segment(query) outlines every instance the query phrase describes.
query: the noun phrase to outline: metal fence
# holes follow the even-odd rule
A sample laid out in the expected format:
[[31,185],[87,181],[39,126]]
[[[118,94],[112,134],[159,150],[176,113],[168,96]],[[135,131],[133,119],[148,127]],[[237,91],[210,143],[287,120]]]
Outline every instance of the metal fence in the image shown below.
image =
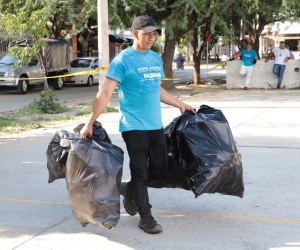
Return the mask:
[[7,54],[8,50],[8,46],[11,40],[10,39],[6,39],[0,38],[0,58],[1,58]]
[[10,42],[14,40],[20,39],[25,37],[26,36],[12,37],[2,36],[4,35],[0,33],[0,59],[2,59],[8,52],[8,47]]

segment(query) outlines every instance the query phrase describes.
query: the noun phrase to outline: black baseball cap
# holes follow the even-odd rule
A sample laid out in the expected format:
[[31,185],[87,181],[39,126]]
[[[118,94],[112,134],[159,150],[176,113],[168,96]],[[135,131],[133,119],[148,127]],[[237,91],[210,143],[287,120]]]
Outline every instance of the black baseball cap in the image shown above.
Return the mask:
[[143,15],[136,17],[133,21],[132,25],[131,30],[142,30],[148,33],[149,32],[151,32],[155,30],[159,33],[161,33],[161,29],[160,29],[157,27],[155,22],[152,17],[146,15]]

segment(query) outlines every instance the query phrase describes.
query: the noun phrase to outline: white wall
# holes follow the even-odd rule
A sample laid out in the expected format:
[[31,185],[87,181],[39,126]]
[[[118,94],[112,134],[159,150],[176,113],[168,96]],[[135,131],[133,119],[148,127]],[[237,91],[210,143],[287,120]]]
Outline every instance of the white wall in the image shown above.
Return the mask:
[[[267,64],[264,60],[258,60],[254,67],[249,88],[276,88],[277,84],[278,77],[272,73],[273,66],[274,64],[274,60],[270,60]],[[226,89],[236,89],[244,87],[245,80],[245,76],[240,76],[239,72],[241,65],[241,60],[234,60],[227,63],[226,84]],[[282,88],[293,88],[300,87],[300,71],[299,73],[300,65],[300,60],[289,60],[286,66],[281,87]]]

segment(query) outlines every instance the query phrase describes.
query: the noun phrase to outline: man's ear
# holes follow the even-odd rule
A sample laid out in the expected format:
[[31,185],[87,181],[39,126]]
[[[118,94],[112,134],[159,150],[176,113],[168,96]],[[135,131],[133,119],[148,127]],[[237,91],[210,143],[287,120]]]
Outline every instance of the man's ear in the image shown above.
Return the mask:
[[138,30],[133,30],[132,33],[134,38],[138,39]]

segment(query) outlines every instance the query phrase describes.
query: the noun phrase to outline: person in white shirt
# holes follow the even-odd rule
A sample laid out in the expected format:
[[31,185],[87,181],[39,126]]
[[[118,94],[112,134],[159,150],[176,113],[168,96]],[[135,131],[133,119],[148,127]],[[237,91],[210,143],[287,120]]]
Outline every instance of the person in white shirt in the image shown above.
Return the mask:
[[270,53],[269,52],[265,60],[266,64],[269,60],[270,56],[275,54],[275,60],[273,68],[273,73],[277,75],[278,77],[277,89],[281,89],[280,88],[282,82],[283,76],[286,66],[286,64],[290,58],[290,52],[285,46],[285,41],[281,41],[279,47],[274,47]]
[[221,67],[224,68],[226,67],[226,63],[228,58],[227,57],[225,53],[223,53],[222,57],[221,55],[221,60],[222,64]]

